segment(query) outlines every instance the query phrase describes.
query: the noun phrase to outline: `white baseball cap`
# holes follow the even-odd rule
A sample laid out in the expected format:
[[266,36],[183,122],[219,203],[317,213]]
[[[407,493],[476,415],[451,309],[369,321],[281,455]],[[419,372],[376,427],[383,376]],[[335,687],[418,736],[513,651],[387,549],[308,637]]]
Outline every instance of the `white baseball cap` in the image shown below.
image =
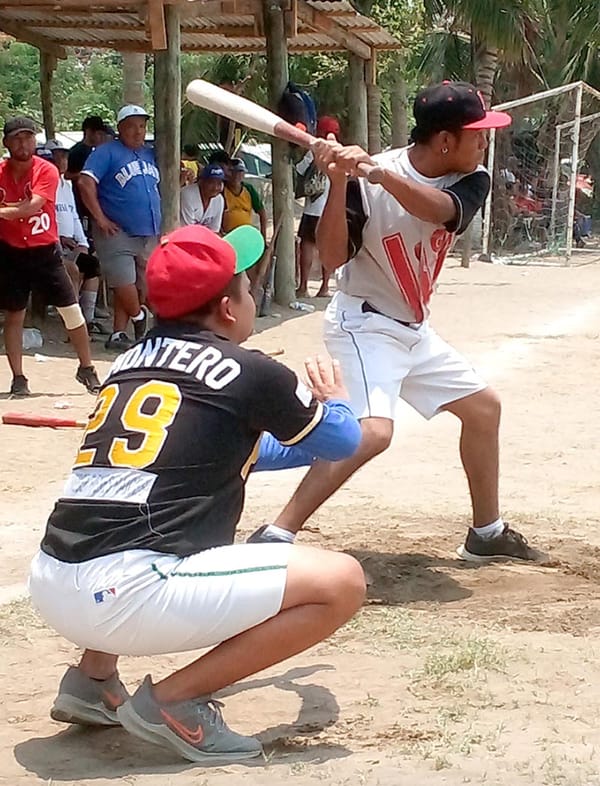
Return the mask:
[[131,105],[126,105],[120,109],[117,115],[117,124],[118,124],[127,118],[136,116],[139,117],[149,118],[150,117],[143,107],[137,105],[129,104]]

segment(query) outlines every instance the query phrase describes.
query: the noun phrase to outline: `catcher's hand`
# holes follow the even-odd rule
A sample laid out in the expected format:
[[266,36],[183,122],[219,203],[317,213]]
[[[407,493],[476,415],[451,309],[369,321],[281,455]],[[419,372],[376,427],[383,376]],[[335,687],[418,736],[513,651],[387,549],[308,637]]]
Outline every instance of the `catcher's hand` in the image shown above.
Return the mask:
[[330,399],[336,399],[349,400],[349,395],[344,384],[340,365],[338,361],[318,355],[316,359],[308,358],[305,362],[305,367],[307,378],[307,383],[309,388],[317,400],[324,402]]

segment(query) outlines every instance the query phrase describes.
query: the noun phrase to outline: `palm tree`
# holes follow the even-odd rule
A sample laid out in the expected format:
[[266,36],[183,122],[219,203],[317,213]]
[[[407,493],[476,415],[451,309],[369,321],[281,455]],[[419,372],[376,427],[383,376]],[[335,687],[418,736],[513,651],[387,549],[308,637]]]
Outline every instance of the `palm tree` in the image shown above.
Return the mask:
[[437,35],[446,34],[458,52],[467,43],[469,54],[469,71],[462,75],[477,85],[489,104],[492,99],[495,79],[500,62],[517,63],[526,63],[531,60],[533,52],[532,44],[535,39],[537,10],[535,0],[505,0],[501,3],[496,0],[424,0],[426,17]]
[[[496,77],[500,63],[529,63],[533,54],[532,44],[535,38],[537,8],[535,0],[505,0],[501,3],[496,0],[424,0],[426,17],[434,29],[437,46],[430,44],[423,62],[423,68],[434,65],[439,70],[445,62],[432,62],[431,57],[448,52],[454,55],[454,68],[459,67],[463,74],[447,74],[453,77],[461,76],[478,86],[488,106],[491,105]],[[462,266],[469,267],[474,231],[472,223],[462,239]]]

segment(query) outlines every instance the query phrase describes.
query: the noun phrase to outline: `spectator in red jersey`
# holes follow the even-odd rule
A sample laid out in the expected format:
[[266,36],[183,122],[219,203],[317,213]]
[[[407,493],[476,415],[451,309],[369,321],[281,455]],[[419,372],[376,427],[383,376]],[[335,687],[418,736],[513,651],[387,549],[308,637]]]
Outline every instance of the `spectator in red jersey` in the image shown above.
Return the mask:
[[93,394],[100,390],[100,383],[92,363],[87,329],[73,286],[65,269],[58,248],[58,234],[55,204],[59,175],[55,166],[36,155],[35,123],[27,117],[17,117],[7,121],[4,127],[3,143],[10,153],[10,158],[0,163],[0,308],[6,312],[4,328],[5,349],[13,376],[10,392],[15,398],[29,395],[28,381],[22,371],[22,333],[27,304],[32,290],[39,291],[50,305],[54,305],[62,318],[80,362],[75,378]]

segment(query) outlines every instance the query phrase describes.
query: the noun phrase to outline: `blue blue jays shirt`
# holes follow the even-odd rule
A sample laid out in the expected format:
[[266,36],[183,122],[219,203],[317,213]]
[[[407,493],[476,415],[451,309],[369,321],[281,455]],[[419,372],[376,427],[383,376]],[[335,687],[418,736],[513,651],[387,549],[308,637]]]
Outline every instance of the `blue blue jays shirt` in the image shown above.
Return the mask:
[[97,184],[98,200],[105,215],[131,236],[155,236],[160,234],[161,213],[158,185],[160,178],[153,150],[143,147],[133,150],[116,140],[97,147],[86,160],[82,174],[91,176]]

